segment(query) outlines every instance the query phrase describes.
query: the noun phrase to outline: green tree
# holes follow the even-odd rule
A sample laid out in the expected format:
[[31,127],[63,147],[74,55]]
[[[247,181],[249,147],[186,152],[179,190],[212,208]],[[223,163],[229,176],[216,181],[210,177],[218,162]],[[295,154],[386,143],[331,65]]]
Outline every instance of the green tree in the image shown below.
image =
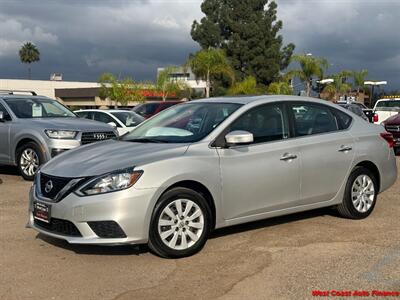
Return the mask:
[[105,99],[107,98],[115,102],[115,107],[118,107],[118,103],[124,106],[131,102],[141,102],[145,100],[145,98],[141,92],[142,88],[141,84],[136,84],[132,79],[128,77],[121,80],[118,80],[116,76],[111,73],[103,73],[98,80],[100,84],[100,98]]
[[242,80],[248,76],[253,76],[259,84],[267,85],[279,77],[279,72],[288,66],[294,47],[293,43],[283,47],[282,36],[277,33],[282,29],[282,22],[277,19],[277,5],[274,1],[262,0],[204,0],[201,5],[201,9],[205,16],[199,21],[194,21],[191,31],[191,35],[194,41],[198,42],[203,49],[207,49],[210,47],[222,49],[224,50],[235,71],[235,75],[238,80]]
[[361,89],[364,90],[365,88],[365,84],[364,86],[365,79],[368,74],[368,71],[365,69],[358,71],[353,71],[352,74],[353,79],[355,88],[357,89],[357,96],[358,98]]
[[274,82],[269,85],[267,89],[267,93],[269,94],[280,95],[292,95],[293,93],[293,89],[289,83],[285,81],[277,81],[279,82]]
[[329,95],[330,100],[337,100],[337,96],[340,95],[338,96],[344,95],[351,91],[352,87],[350,83],[347,82],[348,78],[352,75],[352,71],[349,71],[345,70],[329,76],[329,78],[333,78],[334,82],[329,84],[324,87],[323,92]]
[[325,70],[327,69],[329,65],[327,60],[323,58],[317,57],[310,55],[300,55],[296,54],[298,55],[293,55],[291,61],[296,62],[300,65],[300,69],[296,69],[289,71],[286,75],[287,78],[291,78],[296,77],[303,83],[306,89],[306,95],[310,96],[313,84],[313,79],[322,79],[324,75]]
[[257,83],[255,77],[251,76],[247,76],[244,80],[240,82],[236,82],[228,89],[227,94],[230,95],[254,95],[261,94],[262,90],[258,87],[257,88]]
[[188,85],[182,80],[180,80],[176,81],[171,79],[170,74],[178,70],[178,67],[172,66],[170,66],[158,73],[156,84],[156,89],[161,95],[164,102],[167,98],[172,95],[184,94],[188,94],[187,92],[189,89]]
[[37,62],[40,61],[40,53],[38,49],[33,43],[29,42],[23,44],[19,51],[19,54],[21,62],[25,64],[28,64],[28,78],[31,79],[31,63]]
[[212,76],[222,74],[226,75],[230,78],[232,83],[234,80],[234,72],[223,50],[219,49],[209,48],[207,49],[201,50],[196,53],[189,58],[187,65],[190,66],[195,75],[201,79],[206,81],[206,98],[210,97],[210,91],[212,83],[211,80]]

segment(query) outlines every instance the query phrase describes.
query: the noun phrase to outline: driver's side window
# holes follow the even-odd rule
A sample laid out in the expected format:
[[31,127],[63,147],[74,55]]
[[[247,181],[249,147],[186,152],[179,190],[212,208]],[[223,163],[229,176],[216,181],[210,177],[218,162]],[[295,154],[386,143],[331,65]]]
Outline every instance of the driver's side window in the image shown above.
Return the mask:
[[0,111],[3,112],[3,119],[6,121],[10,121],[12,120],[11,117],[3,105],[0,102]]
[[271,103],[273,104],[262,105],[249,110],[232,123],[230,127],[230,131],[241,130],[253,133],[254,143],[260,143],[285,139],[289,136],[288,124],[285,112],[284,111],[282,103]]

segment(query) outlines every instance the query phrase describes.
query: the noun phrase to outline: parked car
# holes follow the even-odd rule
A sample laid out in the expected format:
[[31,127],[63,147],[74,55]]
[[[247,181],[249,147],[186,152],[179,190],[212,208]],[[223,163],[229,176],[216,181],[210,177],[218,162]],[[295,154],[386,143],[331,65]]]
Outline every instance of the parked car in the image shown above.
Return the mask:
[[396,154],[400,155],[400,113],[397,113],[399,114],[390,117],[381,123],[385,126],[386,131],[387,131],[393,135],[393,139],[395,152]]
[[363,111],[361,107],[353,103],[338,103],[340,106],[350,111],[359,116],[365,120],[369,122],[369,119]]
[[33,180],[35,174],[41,165],[57,155],[67,150],[86,144],[106,139],[115,138],[117,134],[111,126],[99,122],[86,120],[78,118],[75,114],[57,101],[43,96],[38,96],[33,92],[29,95],[19,95],[12,91],[8,91],[0,95],[0,164],[5,165],[16,165],[21,173],[22,177],[27,180]]
[[177,104],[182,103],[182,101],[172,101],[168,100],[170,101],[160,101],[148,102],[140,104],[132,109],[132,111],[140,115],[146,119],[147,119],[153,116],[161,111],[166,109]]
[[[367,118],[369,122],[373,123],[374,121],[374,117],[375,113],[374,113],[373,109],[370,109],[363,104],[364,103],[353,101],[350,102],[346,101],[338,101],[337,104],[338,104],[348,109],[349,109],[358,115],[365,119],[360,113],[359,114],[360,109]],[[358,107],[359,109],[355,108]]]
[[143,117],[131,111],[121,110],[110,110],[90,109],[82,110],[74,111],[75,114],[80,117],[106,123],[117,129],[120,136],[125,134],[131,131],[138,125],[145,120]]
[[387,119],[388,118],[399,113],[400,113],[400,98],[394,98],[392,99],[381,99],[376,102],[373,110],[377,117],[374,121],[374,123],[381,123]]
[[257,96],[253,97],[227,97],[193,101],[172,107],[158,114],[118,140],[106,141],[67,152],[44,165],[37,175],[30,194],[29,226],[46,235],[65,240],[73,244],[138,244],[147,243],[153,252],[163,257],[184,257],[198,252],[204,245],[212,229],[328,206],[335,207],[341,216],[352,219],[366,218],[374,209],[378,194],[393,185],[397,176],[397,168],[392,146],[392,135],[381,126],[368,123],[335,104],[310,98],[291,96]]

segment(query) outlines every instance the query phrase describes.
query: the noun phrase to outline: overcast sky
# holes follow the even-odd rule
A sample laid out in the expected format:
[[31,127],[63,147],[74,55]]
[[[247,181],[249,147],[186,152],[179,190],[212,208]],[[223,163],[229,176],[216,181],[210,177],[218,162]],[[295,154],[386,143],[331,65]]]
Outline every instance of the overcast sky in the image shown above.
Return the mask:
[[[190,53],[197,50],[199,46],[190,38],[190,28],[194,19],[200,19],[202,15],[200,8],[201,0],[113,0],[0,0],[0,78],[24,78],[27,74],[27,68],[19,62],[18,50],[23,42],[31,41],[37,45],[41,53],[41,61],[32,65],[34,79],[48,79],[50,73],[57,72],[63,74],[65,80],[95,81],[102,72],[109,71],[123,76],[128,75],[137,80],[153,80],[158,66],[182,64]],[[331,63],[330,71],[334,72],[341,69],[369,69],[369,79],[389,81],[388,89],[400,89],[400,0],[278,0],[278,16],[283,22],[282,33],[285,43],[292,42],[296,44],[296,52],[326,57]]]

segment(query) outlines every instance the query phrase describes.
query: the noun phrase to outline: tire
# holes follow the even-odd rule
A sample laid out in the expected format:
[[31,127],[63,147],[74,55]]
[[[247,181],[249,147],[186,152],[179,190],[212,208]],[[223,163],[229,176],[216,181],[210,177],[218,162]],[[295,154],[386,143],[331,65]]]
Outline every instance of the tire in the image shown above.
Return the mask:
[[346,186],[343,202],[337,206],[337,210],[340,216],[351,219],[363,219],[369,216],[372,212],[375,206],[377,200],[378,188],[376,177],[370,170],[364,167],[356,167],[349,176]]
[[43,154],[39,146],[34,142],[29,142],[18,148],[16,158],[17,156],[17,164],[21,175],[24,179],[29,181],[33,181],[35,175],[40,165],[44,163],[45,159]]
[[[187,188],[176,187],[168,191],[161,196],[154,209],[150,225],[148,247],[156,254],[161,257],[168,258],[180,258],[190,256],[196,253],[202,249],[206,242],[210,231],[211,217],[211,211],[205,199],[202,194]],[[164,223],[161,226],[160,222]],[[180,213],[178,212],[180,206]]]

